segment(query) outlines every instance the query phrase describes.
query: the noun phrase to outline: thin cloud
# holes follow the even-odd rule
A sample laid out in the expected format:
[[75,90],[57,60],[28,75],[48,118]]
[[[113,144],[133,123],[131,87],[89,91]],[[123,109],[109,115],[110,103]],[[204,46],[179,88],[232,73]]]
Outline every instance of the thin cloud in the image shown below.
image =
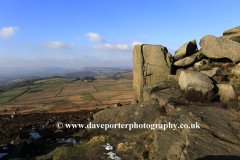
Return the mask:
[[71,48],[75,46],[75,44],[73,44],[69,45],[62,42],[57,42],[59,41],[52,42],[52,41],[46,44],[43,44],[42,46],[47,48],[60,49],[67,48]]
[[90,32],[86,34],[85,37],[89,37],[90,39],[90,41],[97,41],[102,42],[106,42],[106,40],[104,38],[100,37],[100,35],[96,33],[94,33]]
[[145,35],[140,35],[140,38],[143,39],[147,38],[147,36]]
[[77,37],[74,38],[79,39],[80,39],[78,35]]
[[90,49],[105,50],[113,50],[126,51],[130,49],[128,45],[126,44],[122,44],[112,45],[108,43],[104,45],[99,45],[91,46]]
[[18,28],[20,27],[5,27],[1,29],[0,32],[0,36],[3,38],[8,38],[12,37],[15,33],[19,31]]
[[74,58],[73,57],[69,57],[69,59],[73,60]]
[[140,44],[144,44],[142,42],[134,41],[133,42],[130,46],[132,47],[130,48],[134,48],[135,45]]

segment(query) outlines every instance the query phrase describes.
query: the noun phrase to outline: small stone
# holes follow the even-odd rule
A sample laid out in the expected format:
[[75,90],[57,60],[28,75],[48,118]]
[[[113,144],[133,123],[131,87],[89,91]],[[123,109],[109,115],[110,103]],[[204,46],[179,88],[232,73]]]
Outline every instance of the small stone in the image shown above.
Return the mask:
[[117,103],[113,106],[116,107],[122,106],[122,104],[118,103]]
[[92,119],[92,117],[88,117],[87,120],[87,121],[91,121]]

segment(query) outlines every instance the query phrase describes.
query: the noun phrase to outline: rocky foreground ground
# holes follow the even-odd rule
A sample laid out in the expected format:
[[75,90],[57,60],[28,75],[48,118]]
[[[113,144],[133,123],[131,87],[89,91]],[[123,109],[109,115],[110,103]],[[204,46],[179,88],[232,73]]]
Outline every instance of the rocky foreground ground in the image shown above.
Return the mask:
[[[40,156],[48,153],[58,147],[71,144],[66,142],[73,142],[77,142],[81,139],[78,133],[82,134],[84,132],[79,132],[79,129],[67,129],[59,130],[56,126],[56,122],[71,123],[77,123],[85,124],[92,119],[92,115],[102,109],[96,109],[94,110],[86,110],[73,112],[55,113],[36,113],[26,114],[4,115],[0,115],[0,153],[9,153],[5,156],[1,158],[7,159],[14,158],[33,159],[37,156]],[[61,141],[64,143],[57,143]],[[66,140],[65,143],[62,139]]]

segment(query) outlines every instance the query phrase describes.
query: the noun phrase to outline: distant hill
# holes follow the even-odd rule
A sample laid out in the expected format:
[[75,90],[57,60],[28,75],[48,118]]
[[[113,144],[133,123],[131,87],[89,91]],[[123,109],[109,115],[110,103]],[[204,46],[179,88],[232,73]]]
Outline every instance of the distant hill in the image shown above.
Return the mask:
[[91,76],[95,77],[104,76],[109,76],[119,72],[123,72],[132,71],[133,68],[131,67],[125,68],[109,67],[86,67],[82,68],[76,71],[73,71],[62,74],[61,75],[65,77],[72,77],[70,78],[76,77],[80,77]]
[[51,67],[35,69],[29,70],[31,69],[21,68],[12,68],[8,67],[2,68],[0,66],[0,85],[6,85],[24,81],[29,80],[54,76],[61,76],[71,78],[80,77],[93,76],[91,77],[111,76],[116,76],[120,73],[124,72],[128,72],[132,71],[133,67],[86,67],[76,70],[57,67]]
[[69,69],[57,67],[50,67],[35,69],[25,68],[21,67],[17,68],[9,67],[0,67],[0,80],[6,79],[4,80],[18,78],[23,77],[27,77],[38,76],[36,77],[51,75],[57,75],[68,71],[75,70],[73,69]]

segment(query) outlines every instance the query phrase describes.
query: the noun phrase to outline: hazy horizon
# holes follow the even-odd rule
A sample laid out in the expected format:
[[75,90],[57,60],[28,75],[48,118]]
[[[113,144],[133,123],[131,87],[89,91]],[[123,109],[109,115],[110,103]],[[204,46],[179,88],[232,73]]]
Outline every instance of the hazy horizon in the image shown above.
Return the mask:
[[22,1],[14,0],[1,0],[0,5],[0,68],[22,68],[33,69],[56,66],[62,68],[72,68],[79,69],[85,67],[108,67],[133,66],[133,46],[136,44],[147,44],[164,45],[173,56],[175,51],[185,43],[194,39],[197,39],[198,48],[200,49],[199,43],[201,38],[206,35],[222,36],[223,31],[239,26],[238,20],[240,1],[235,0],[225,1],[217,0],[209,1],[205,0],[197,1],[180,0],[162,1],[132,1],[120,0],[110,1],[105,0],[101,1],[93,0],[89,1],[43,0],[26,0]]

